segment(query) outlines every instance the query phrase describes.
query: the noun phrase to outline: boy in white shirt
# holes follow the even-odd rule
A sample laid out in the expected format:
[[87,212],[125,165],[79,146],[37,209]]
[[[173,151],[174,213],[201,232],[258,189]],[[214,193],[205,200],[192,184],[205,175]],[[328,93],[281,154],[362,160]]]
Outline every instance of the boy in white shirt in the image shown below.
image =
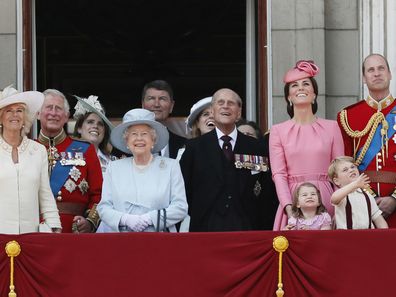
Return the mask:
[[383,217],[381,211],[378,207],[373,196],[366,190],[369,186],[370,180],[364,173],[360,174],[357,167],[354,163],[354,159],[351,157],[344,156],[335,158],[332,162],[328,170],[328,175],[332,182],[340,188],[331,195],[331,202],[335,207],[335,211],[336,229],[361,229],[384,228],[388,228],[388,224]]

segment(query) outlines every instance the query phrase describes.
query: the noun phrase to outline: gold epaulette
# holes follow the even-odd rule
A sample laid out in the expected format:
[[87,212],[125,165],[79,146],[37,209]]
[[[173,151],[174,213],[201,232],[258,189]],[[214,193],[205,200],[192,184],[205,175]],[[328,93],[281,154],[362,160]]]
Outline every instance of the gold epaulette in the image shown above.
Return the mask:
[[[343,129],[349,137],[353,138],[354,143],[354,147],[353,156],[358,166],[360,165],[371,143],[376,130],[381,122],[383,127],[381,130],[381,134],[383,138],[382,143],[387,145],[388,138],[386,137],[387,133],[388,124],[383,113],[381,112],[377,112],[372,115],[364,129],[360,131],[358,130],[353,130],[350,126],[348,120],[347,114],[347,110],[345,109],[340,112],[340,122]],[[367,139],[359,155],[360,156],[356,156],[359,146],[361,137],[367,135],[368,133]],[[356,143],[356,139],[359,141]]]

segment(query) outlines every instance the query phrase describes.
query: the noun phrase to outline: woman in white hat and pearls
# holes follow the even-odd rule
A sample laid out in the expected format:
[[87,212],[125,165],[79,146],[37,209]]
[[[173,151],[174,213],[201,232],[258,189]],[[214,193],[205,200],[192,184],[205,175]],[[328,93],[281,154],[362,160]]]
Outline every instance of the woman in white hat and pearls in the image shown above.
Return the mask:
[[183,220],[187,213],[187,204],[183,178],[178,161],[156,154],[168,143],[169,135],[166,128],[160,123],[155,121],[155,114],[145,109],[134,109],[129,111],[124,115],[122,123],[112,130],[111,137],[111,143],[120,150],[128,154],[132,153],[133,157],[117,160],[108,164],[104,178],[101,201],[97,207],[102,221],[106,226],[105,231],[114,232],[120,232],[125,231],[129,232],[154,231],[167,229],[172,232],[176,232],[175,224]]
[[19,234],[39,231],[40,215],[43,221],[40,229],[50,232],[60,232],[61,224],[56,203],[50,188],[48,173],[48,159],[45,147],[37,142],[28,139],[26,135],[30,130],[32,124],[44,100],[44,95],[39,92],[31,91],[20,93],[9,85],[0,94],[0,162],[1,166],[0,177],[0,187],[1,191],[0,200],[0,233],[11,234]]

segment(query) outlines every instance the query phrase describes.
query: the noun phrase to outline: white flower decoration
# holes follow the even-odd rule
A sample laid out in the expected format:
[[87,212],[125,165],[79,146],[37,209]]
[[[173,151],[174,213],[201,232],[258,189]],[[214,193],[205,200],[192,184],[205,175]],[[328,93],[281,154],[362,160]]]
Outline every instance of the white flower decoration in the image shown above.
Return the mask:
[[[98,99],[98,96],[91,95],[87,98],[81,98],[75,95],[75,97],[81,100],[82,100],[98,111],[99,113],[104,114],[104,112],[103,108]],[[74,119],[78,119],[81,116],[89,112],[91,112],[93,111],[86,108],[79,102],[78,101],[74,108],[75,110],[75,112],[73,116]]]

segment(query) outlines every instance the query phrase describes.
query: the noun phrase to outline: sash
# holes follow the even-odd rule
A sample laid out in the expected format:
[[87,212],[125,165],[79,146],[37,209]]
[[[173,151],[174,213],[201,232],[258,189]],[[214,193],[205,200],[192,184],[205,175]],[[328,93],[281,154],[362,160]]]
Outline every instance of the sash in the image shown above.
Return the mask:
[[[381,130],[382,126],[382,124],[377,127],[377,128],[371,143],[361,163],[358,167],[359,171],[365,171],[368,166],[382,147],[382,138],[380,130]],[[392,112],[396,111],[396,105],[386,116],[385,118],[389,125],[387,133],[387,136],[389,140],[392,138],[396,131],[395,131],[394,127],[396,123],[394,118],[396,114],[392,113]],[[361,150],[360,148],[357,155],[361,154]]]
[[[54,197],[57,197],[60,190],[66,181],[69,175],[71,165],[61,165],[59,161],[57,161],[52,171],[50,178],[50,186]],[[66,148],[65,152],[80,152],[85,153],[90,145],[89,143],[73,140],[71,144]]]

